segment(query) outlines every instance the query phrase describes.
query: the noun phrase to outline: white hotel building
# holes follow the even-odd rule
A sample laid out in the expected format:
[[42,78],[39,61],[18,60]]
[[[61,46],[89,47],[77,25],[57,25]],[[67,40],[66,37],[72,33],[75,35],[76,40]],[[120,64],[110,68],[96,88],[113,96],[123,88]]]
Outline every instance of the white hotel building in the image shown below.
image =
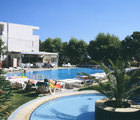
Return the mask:
[[6,58],[8,66],[14,66],[12,67],[21,66],[23,61],[21,60],[25,57],[29,57],[42,58],[42,62],[46,63],[48,62],[53,63],[51,62],[55,62],[56,66],[58,65],[58,53],[43,52],[39,52],[39,37],[38,35],[34,35],[33,33],[35,30],[39,30],[39,27],[26,25],[16,24],[4,22],[0,22],[0,37],[4,42],[7,47],[8,51],[8,56]]

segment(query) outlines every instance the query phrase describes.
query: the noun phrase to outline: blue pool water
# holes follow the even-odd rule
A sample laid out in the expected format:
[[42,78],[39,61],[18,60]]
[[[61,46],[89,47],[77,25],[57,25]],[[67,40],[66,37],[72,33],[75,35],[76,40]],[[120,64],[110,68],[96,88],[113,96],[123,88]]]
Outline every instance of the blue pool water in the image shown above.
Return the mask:
[[95,109],[95,101],[99,99],[104,98],[101,94],[80,94],[82,95],[77,95],[67,96],[52,100],[41,105],[33,112],[30,118],[30,120],[96,120],[94,119]]
[[[26,75],[28,78],[33,79],[41,80],[41,79],[43,80],[44,78],[53,79],[59,80],[66,79],[71,79],[75,78],[76,75],[77,77],[77,73],[82,72],[88,73],[89,74],[93,74],[98,72],[99,73],[103,72],[103,70],[101,69],[83,68],[69,68],[67,69],[61,69],[49,70],[39,71],[35,71],[27,72]],[[9,73],[6,75],[11,76],[22,76],[22,75],[21,71],[20,73]]]

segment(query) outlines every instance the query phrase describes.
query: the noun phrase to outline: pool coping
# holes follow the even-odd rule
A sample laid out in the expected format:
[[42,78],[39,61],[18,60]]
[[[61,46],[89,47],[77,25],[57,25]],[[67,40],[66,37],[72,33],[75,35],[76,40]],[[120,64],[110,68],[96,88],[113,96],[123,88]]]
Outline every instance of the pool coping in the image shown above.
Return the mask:
[[30,117],[33,111],[42,104],[51,100],[66,96],[73,95],[83,94],[94,93],[100,93],[94,90],[88,90],[86,91],[70,91],[62,92],[52,95],[50,95],[38,98],[30,101],[24,104],[17,109],[11,114],[7,120],[30,120]]

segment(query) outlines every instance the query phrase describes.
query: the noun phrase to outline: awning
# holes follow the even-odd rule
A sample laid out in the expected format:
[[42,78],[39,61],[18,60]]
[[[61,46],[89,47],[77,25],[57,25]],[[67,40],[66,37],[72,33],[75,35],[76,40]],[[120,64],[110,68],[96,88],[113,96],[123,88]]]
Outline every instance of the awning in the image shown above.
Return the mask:
[[21,54],[25,54],[34,55],[58,55],[58,53],[45,52],[21,52]]

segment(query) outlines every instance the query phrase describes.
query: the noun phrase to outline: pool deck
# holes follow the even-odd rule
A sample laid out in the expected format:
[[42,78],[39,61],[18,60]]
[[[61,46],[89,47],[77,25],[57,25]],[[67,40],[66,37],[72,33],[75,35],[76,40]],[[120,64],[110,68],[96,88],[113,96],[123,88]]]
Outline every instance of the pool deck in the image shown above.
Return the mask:
[[65,90],[61,92],[57,92],[57,93],[53,95],[49,95],[35,99],[29,102],[28,102],[17,109],[11,114],[7,120],[30,120],[30,117],[32,113],[37,107],[46,102],[51,100],[66,96],[73,95],[83,94],[94,93],[100,93],[94,90],[82,91],[77,91],[77,89],[72,89],[74,90]]

